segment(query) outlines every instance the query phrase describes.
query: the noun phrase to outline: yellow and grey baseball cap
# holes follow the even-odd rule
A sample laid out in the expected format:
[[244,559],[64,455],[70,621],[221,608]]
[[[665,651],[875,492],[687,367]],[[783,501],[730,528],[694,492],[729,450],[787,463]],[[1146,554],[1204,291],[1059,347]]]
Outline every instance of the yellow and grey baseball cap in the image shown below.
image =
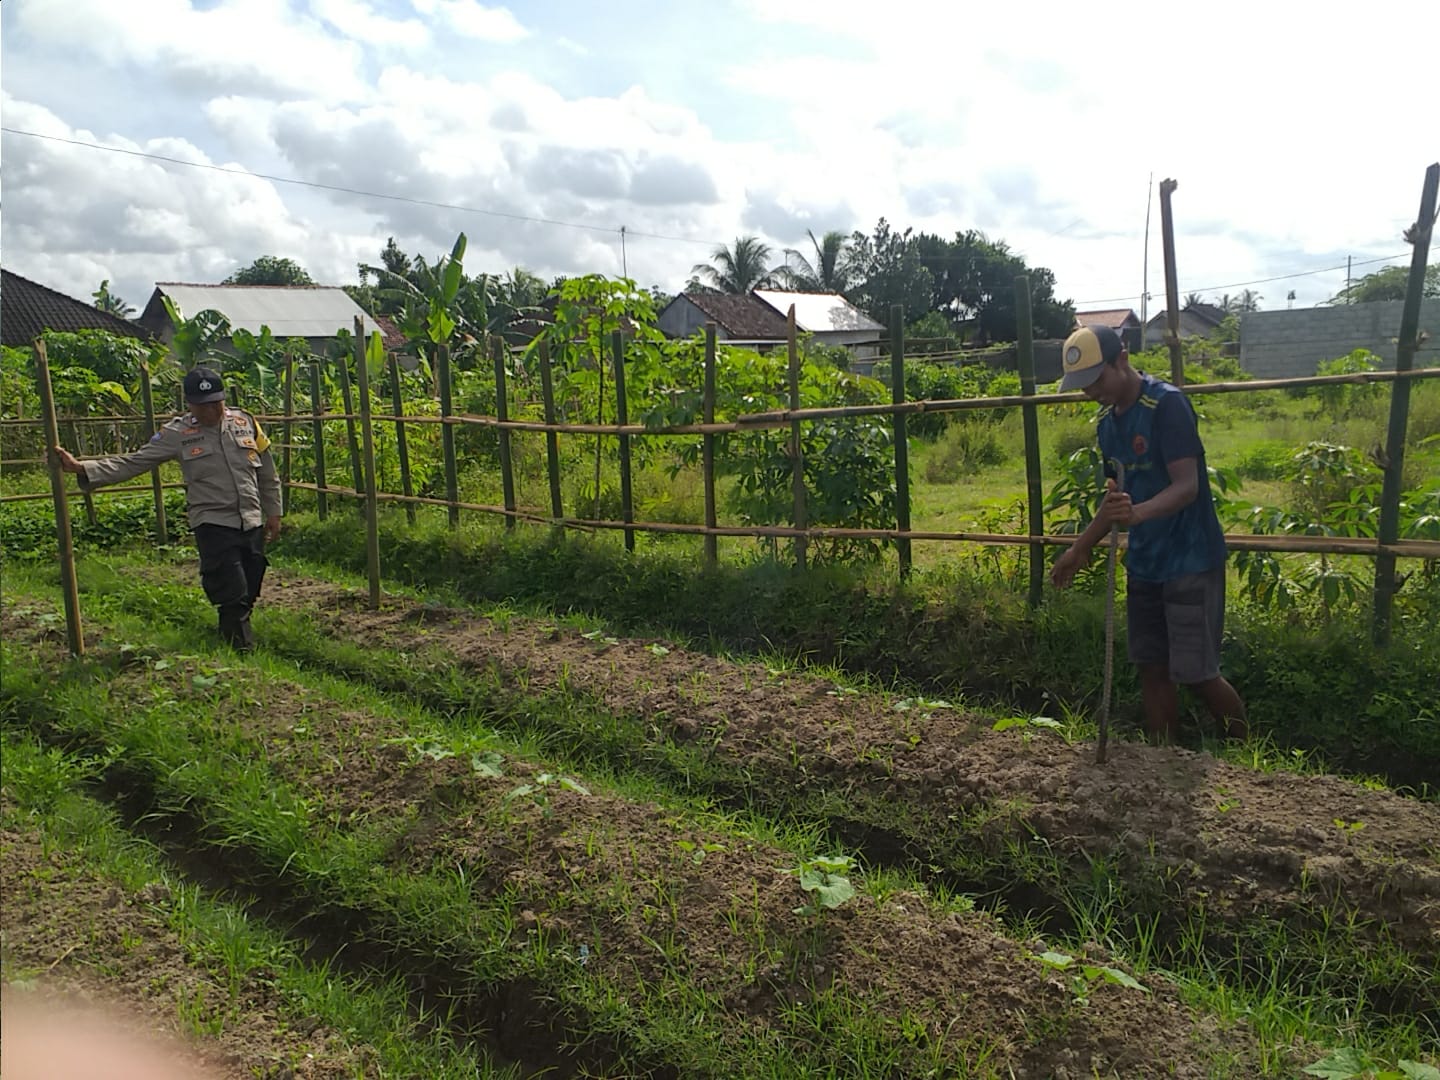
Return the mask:
[[1113,329],[1103,326],[1079,328],[1066,339],[1062,354],[1063,373],[1060,387],[1062,391],[1082,389],[1094,382],[1102,374],[1104,364],[1113,363],[1125,349],[1119,336]]

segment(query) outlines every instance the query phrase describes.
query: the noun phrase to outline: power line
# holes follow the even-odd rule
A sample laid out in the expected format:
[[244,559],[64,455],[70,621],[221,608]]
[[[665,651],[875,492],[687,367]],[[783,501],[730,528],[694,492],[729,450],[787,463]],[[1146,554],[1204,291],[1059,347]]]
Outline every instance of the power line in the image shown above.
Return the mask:
[[[1337,266],[1322,268],[1246,281],[1234,282],[1228,284],[1207,286],[1187,291],[1200,293],[1222,291],[1228,289],[1339,271],[1348,269],[1345,263]],[[1140,299],[1139,293],[1133,295],[1081,301],[1075,301],[1077,305],[1109,303]],[[1362,266],[1409,257],[1408,253],[1401,253],[1396,255],[1353,262],[1351,266]]]
[[[246,178],[261,179],[277,183],[433,208],[450,210],[528,223],[541,224],[616,235],[623,242],[625,237],[637,237],[712,247],[723,246],[723,242],[634,230],[623,227],[608,227],[533,216],[395,194],[378,192],[181,159],[149,152],[111,146],[4,126],[0,126],[2,132],[53,142]],[[1209,286],[1190,291],[1211,292],[1344,270],[1346,266],[1336,266],[1220,285]],[[1077,306],[1139,300],[1140,293],[1103,299],[1076,301]],[[976,256],[967,255],[922,257],[923,262],[959,262]],[[1405,253],[1355,262],[1355,267],[1407,257]]]
[[715,246],[715,241],[630,230],[552,219],[387,193],[378,192],[181,159],[158,154],[1,126],[0,131],[95,150],[109,152],[176,165],[309,188],[434,208],[451,210],[529,223],[544,224],[587,231],[648,238],[673,242]]

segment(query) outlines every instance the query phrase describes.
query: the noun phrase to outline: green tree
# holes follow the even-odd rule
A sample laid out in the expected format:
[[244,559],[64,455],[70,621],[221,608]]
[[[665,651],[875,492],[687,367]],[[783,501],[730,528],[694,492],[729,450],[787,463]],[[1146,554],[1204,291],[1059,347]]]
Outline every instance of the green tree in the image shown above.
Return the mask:
[[958,231],[952,241],[928,233],[916,236],[916,247],[933,280],[931,307],[955,321],[972,323],[977,345],[1018,339],[1015,278],[1023,273],[1030,276],[1032,318],[1035,337],[1065,337],[1074,325],[1074,307],[1070,302],[1056,299],[1054,273],[1045,267],[1031,267],[1002,240],[992,240],[978,230]]
[[1253,290],[1246,287],[1235,301],[1235,311],[1242,313],[1254,312],[1259,310],[1259,302],[1265,298]]
[[131,318],[135,312],[135,308],[117,295],[110,292],[109,287],[109,279],[104,279],[100,284],[99,288],[92,293],[96,309],[127,319]]
[[849,268],[853,278],[849,295],[851,300],[874,319],[888,325],[893,305],[900,304],[905,318],[913,322],[932,308],[933,279],[931,272],[923,263],[920,251],[909,228],[899,233],[882,217],[877,223],[873,236],[856,231],[850,239]]
[[817,240],[812,230],[806,230],[814,251],[813,261],[795,249],[786,249],[787,265],[783,273],[788,286],[799,291],[845,293],[850,281],[850,262],[847,249],[848,239],[844,233],[832,229]]
[[733,248],[722,244],[712,251],[711,262],[696,264],[691,273],[701,282],[721,292],[737,294],[745,294],[758,287],[766,287],[774,282],[776,271],[770,266],[771,248],[756,236],[736,237]]
[[291,258],[266,255],[258,258],[251,264],[234,272],[221,283],[228,285],[262,285],[303,286],[316,284],[308,272]]
[[[1345,304],[1397,300],[1404,300],[1408,285],[1409,265],[1398,265],[1384,268],[1366,275],[1339,292],[1327,303],[1334,304]],[[1433,263],[1426,268],[1422,293],[1424,298],[1440,298],[1440,263]]]

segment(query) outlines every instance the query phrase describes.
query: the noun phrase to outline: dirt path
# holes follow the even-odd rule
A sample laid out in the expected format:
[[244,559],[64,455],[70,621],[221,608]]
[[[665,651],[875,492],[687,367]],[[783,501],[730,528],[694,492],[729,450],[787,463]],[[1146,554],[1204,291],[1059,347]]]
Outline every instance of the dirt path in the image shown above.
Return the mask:
[[566,686],[593,694],[615,713],[643,718],[660,738],[699,744],[754,775],[922,809],[926,822],[943,830],[945,821],[983,822],[980,832],[996,847],[1039,839],[1086,874],[1093,859],[1113,860],[1137,888],[1157,888],[1173,901],[1234,921],[1292,916],[1317,920],[1338,908],[1432,962],[1440,952],[1440,807],[1331,777],[1250,771],[1189,750],[1126,743],[1115,746],[1105,767],[1093,764],[1093,744],[1067,745],[1051,732],[992,732],[985,720],[922,702],[891,703],[869,694],[851,694],[813,676],[774,673],[759,665],[734,663],[655,642],[585,636],[533,620],[507,618],[504,627],[467,613],[390,597],[377,613],[366,610],[362,594],[325,583],[277,572],[266,602],[306,610],[327,634],[416,656],[448,655],[464,667],[493,672],[532,691]]

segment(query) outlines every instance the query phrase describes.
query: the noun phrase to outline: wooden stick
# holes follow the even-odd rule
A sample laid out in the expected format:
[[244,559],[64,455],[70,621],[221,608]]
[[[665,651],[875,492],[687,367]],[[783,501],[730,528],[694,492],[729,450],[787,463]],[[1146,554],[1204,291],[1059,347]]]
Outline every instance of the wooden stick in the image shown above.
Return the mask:
[[[558,521],[564,515],[560,480],[560,468],[557,433],[553,430],[546,430],[547,468],[552,518]],[[542,340],[539,345],[538,356],[541,378],[544,415],[546,425],[554,425],[556,414],[553,387],[553,376],[548,341]]]
[[364,489],[364,510],[366,522],[366,546],[370,610],[379,610],[381,595],[378,532],[378,509],[376,495],[373,431],[370,416],[370,402],[369,367],[363,318],[358,315],[354,317],[355,354],[361,423]]
[[[900,534],[908,534],[910,527],[910,503],[907,417],[905,413],[898,412],[892,415],[896,490],[897,526]],[[906,396],[905,367],[904,308],[897,303],[891,307],[891,364],[892,404],[903,405]],[[903,535],[896,542],[901,580],[909,578],[912,568],[912,548],[908,536]]]
[[283,394],[284,412],[287,418],[283,422],[281,435],[282,439],[282,449],[280,473],[282,506],[282,514],[289,510],[287,485],[291,477],[292,451],[292,421],[288,418],[294,413],[294,376],[295,360],[293,355],[287,351],[286,356],[285,378]]
[[[1028,528],[1032,536],[1044,533],[1042,484],[1037,410],[1034,403],[1021,406],[1025,449]],[[1015,280],[1018,330],[1017,359],[1023,396],[1034,397],[1035,391],[1033,324],[1029,275],[1018,275]],[[1036,609],[1042,602],[1045,571],[1045,560],[1042,544],[1031,544],[1029,555],[1029,605]]]
[[[612,331],[611,341],[614,370],[614,380],[617,399],[616,419],[618,427],[623,428],[628,424],[628,405],[626,396],[623,337],[620,329]],[[618,435],[622,518],[626,522],[633,521],[631,458],[630,436],[626,434]],[[635,530],[626,528],[624,538],[626,550],[633,553],[635,547]]]
[[85,651],[77,584],[72,534],[66,491],[61,466],[53,448],[59,445],[59,432],[45,343],[41,337],[34,341],[38,387],[40,391],[52,493],[54,503],[63,597],[69,650],[72,656],[82,656]]
[[[705,426],[713,426],[716,401],[716,324],[712,321],[705,324],[705,343],[702,417]],[[713,530],[718,526],[716,500],[715,471],[716,435],[707,432],[702,438],[702,465],[704,492],[705,522],[707,530]],[[718,564],[717,535],[712,531],[704,533],[704,556],[706,564],[713,568]]]
[[[807,564],[808,545],[806,532],[808,519],[805,495],[804,466],[800,419],[791,419],[789,447],[792,471],[792,516],[796,532],[794,546],[796,565],[803,570]],[[792,303],[787,314],[788,378],[789,405],[791,416],[800,411],[799,386],[800,363],[799,359],[795,307]]]
[[[1183,351],[1179,336],[1179,303],[1173,220],[1171,197],[1179,185],[1175,179],[1164,179],[1160,186],[1163,255],[1167,305],[1167,329],[1166,338],[1171,360],[1171,383],[1179,388],[1185,385]],[[1141,330],[1143,348],[1144,326]]]
[[[94,493],[102,497],[120,494],[136,494],[154,491],[150,485],[128,485],[116,487],[101,487]],[[0,503],[38,501],[52,498],[52,494],[41,492],[0,496]],[[186,486],[182,483],[165,483],[161,485],[163,490],[179,490]],[[70,498],[77,498],[83,493],[77,488],[66,492]]]
[[[1433,224],[1436,219],[1437,189],[1440,185],[1440,163],[1434,163],[1426,171],[1417,223],[1412,240],[1413,250],[1396,351],[1396,371],[1404,372],[1411,370],[1419,344],[1419,323]],[[1393,543],[1398,538],[1410,386],[1409,382],[1397,381],[1393,386],[1388,422],[1378,535],[1380,542]],[[1390,640],[1393,597],[1399,586],[1393,556],[1383,552],[1376,558],[1372,636],[1377,645],[1385,646]]]
[[[392,352],[389,357],[389,365],[396,434],[397,449],[402,490],[405,496],[413,496],[413,486],[408,449],[408,443],[405,422],[400,417],[403,411],[402,388],[398,357]],[[406,504],[407,522],[412,525],[417,521],[414,504]]]
[[[452,529],[459,526],[458,477],[455,453],[454,427],[447,425],[442,428],[442,447],[447,500],[451,504],[448,514],[449,525]],[[439,396],[441,419],[449,418],[453,412],[452,389],[448,346],[441,344],[436,348],[436,373],[439,384]]]
[[346,435],[354,487],[358,490],[363,489],[363,472],[358,441],[351,382],[348,359],[343,355],[338,358],[337,365],[344,409],[346,416]]
[[[158,465],[151,472],[157,541],[162,545],[168,544],[168,527],[164,497],[164,486]],[[141,396],[147,426],[153,434],[156,429],[150,371],[147,362],[141,361],[140,368]]]
[[[328,510],[324,431],[322,415],[323,410],[322,389],[321,357],[312,357],[310,372],[312,407],[312,433],[314,448],[314,468],[316,480],[317,504],[318,517],[322,522],[326,519]],[[302,485],[294,484],[297,488]]]
[[[511,432],[502,426],[498,431],[503,503],[507,511],[513,512],[516,504],[512,457]],[[508,420],[508,393],[505,364],[505,350],[503,338],[497,337],[493,350],[493,358],[496,393],[496,414],[499,421],[504,422]],[[514,530],[515,517],[507,515],[505,522],[506,528]]]

